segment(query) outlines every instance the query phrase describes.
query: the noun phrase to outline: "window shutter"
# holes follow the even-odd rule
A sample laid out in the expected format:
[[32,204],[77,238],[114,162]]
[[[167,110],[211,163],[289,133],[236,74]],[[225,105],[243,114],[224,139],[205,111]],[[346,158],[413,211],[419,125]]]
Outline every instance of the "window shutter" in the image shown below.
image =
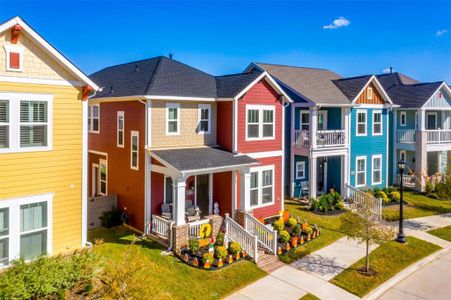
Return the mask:
[[16,52],[10,52],[9,55],[9,60],[10,64],[9,68],[14,69],[20,69],[20,54]]

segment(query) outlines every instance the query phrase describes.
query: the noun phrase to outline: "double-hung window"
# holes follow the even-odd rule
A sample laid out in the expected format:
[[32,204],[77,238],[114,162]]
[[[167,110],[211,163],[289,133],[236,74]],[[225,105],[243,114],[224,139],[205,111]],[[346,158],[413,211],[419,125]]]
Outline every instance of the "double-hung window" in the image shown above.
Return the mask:
[[366,184],[366,156],[358,156],[356,159],[356,186],[358,187],[367,185]]
[[105,160],[99,160],[99,194],[102,195],[107,195],[107,184],[108,176],[107,171],[108,173],[107,166],[107,161]]
[[137,131],[132,131],[131,134],[131,142],[130,147],[131,159],[130,163],[131,165],[131,169],[136,170],[140,169],[139,168],[139,132]]
[[211,105],[207,104],[199,104],[198,107],[198,133],[201,134],[208,134],[210,133],[211,119]]
[[378,110],[374,110],[376,111],[373,111],[373,135],[382,135],[382,111]]
[[274,166],[264,166],[251,169],[250,188],[250,207],[256,207],[268,205],[274,203]]
[[117,147],[119,147],[123,148],[124,146],[124,141],[125,139],[124,134],[125,120],[124,111],[118,111],[117,114]]
[[246,105],[246,140],[257,140],[274,139],[275,131],[275,106],[266,106]]
[[178,135],[180,132],[180,104],[174,103],[167,103],[166,106],[166,135]]
[[301,111],[300,119],[301,121],[300,125],[300,129],[304,131],[309,131],[309,111]]
[[47,253],[47,233],[48,229],[47,212],[47,202],[40,202],[38,203],[26,204],[20,206],[20,257],[25,260],[29,260],[37,257],[43,254]]
[[9,209],[10,208],[6,207],[4,208],[0,208],[0,268],[4,267],[8,265],[9,257]]
[[99,103],[94,105],[90,105],[88,111],[88,131],[92,133],[99,133],[100,131],[100,107]]
[[32,94],[0,93],[0,152],[32,151],[45,150],[50,150],[52,146],[52,95]]
[[382,183],[382,155],[373,155],[372,158],[372,184],[378,184]]
[[356,135],[359,136],[363,136],[367,134],[367,111],[365,110],[357,110],[357,114]]
[[305,179],[305,161],[298,161],[296,164],[296,179]]

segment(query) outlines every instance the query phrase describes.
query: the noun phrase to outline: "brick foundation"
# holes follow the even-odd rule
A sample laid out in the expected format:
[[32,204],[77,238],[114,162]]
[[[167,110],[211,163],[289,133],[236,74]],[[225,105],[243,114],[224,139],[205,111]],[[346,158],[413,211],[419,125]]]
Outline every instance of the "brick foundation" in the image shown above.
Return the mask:
[[[244,216],[246,212],[246,211],[239,209],[235,211],[235,220],[238,224],[244,228]],[[253,211],[251,210],[252,211],[247,211],[248,214],[253,216]]]
[[173,226],[173,251],[179,254],[181,248],[187,246],[189,241],[189,227],[188,223],[183,225],[177,226]]
[[223,222],[223,217],[219,215],[209,215],[204,218],[206,218],[210,219],[210,224],[212,228],[212,237],[216,238],[216,237],[220,230]]

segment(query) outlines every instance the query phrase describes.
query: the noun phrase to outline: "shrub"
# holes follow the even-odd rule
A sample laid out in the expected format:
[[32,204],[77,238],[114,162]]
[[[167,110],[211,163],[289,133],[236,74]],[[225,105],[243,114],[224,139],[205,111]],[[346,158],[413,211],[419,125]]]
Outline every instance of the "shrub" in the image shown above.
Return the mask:
[[344,208],[344,202],[341,200],[337,202],[335,206],[337,210],[343,210]]
[[101,225],[104,227],[109,228],[120,225],[122,224],[122,220],[121,218],[122,214],[121,210],[113,206],[110,211],[103,212],[101,216],[100,215]]
[[223,246],[224,244],[224,234],[223,232],[219,232],[216,237],[216,239],[215,244],[218,245]]
[[289,235],[288,231],[284,230],[280,232],[279,237],[282,243],[287,243],[290,239],[290,233]]
[[225,248],[227,247],[222,246],[218,246],[215,250],[215,254],[216,258],[221,259],[223,259],[227,257],[228,253],[227,249]]
[[342,198],[340,194],[332,189],[329,193],[325,194],[323,194],[315,200],[312,201],[311,206],[311,210],[314,211],[318,211],[322,212],[327,213],[330,211],[333,211],[337,209],[339,210],[343,209],[343,206],[338,203],[342,202]]
[[290,228],[291,228],[297,224],[297,220],[294,218],[289,218],[286,223],[286,225]]
[[292,229],[292,234],[297,235],[299,235],[301,233],[302,229],[300,224],[296,224]]
[[311,210],[314,211],[319,211],[320,209],[320,204],[318,199],[312,199],[311,202]]
[[190,241],[189,239],[189,249],[191,253],[196,253],[199,249],[199,240],[195,239],[191,239]]
[[433,183],[432,185],[431,181],[427,181],[425,186],[425,190],[426,194],[431,194],[433,191]]
[[390,197],[392,200],[393,201],[399,202],[400,200],[400,193],[396,191],[394,191],[388,196],[392,196]]
[[446,198],[449,193],[448,190],[448,186],[444,183],[446,182],[438,182],[435,187],[435,190],[439,198],[444,199],[442,198]]
[[234,255],[235,255],[239,252],[241,251],[241,245],[237,242],[232,242],[231,244],[230,242],[229,248],[229,252]]
[[85,287],[90,286],[95,267],[95,256],[90,252],[85,250],[70,256],[58,256],[52,257],[42,256],[29,263],[20,260],[13,262],[12,267],[4,272],[0,277],[0,299],[62,299],[67,291],[75,286],[85,285]]
[[313,232],[313,228],[309,226],[305,229],[305,233],[308,234],[312,234]]
[[204,254],[203,253],[202,260],[202,261],[204,265],[207,261],[207,260],[211,263],[213,262],[214,258],[213,254],[209,252],[208,252]]
[[278,220],[279,221],[274,222],[273,226],[274,230],[279,231],[277,232],[282,232],[280,231],[284,230],[285,226],[283,219],[282,218]]
[[380,197],[382,200],[383,204],[387,204],[391,201],[390,199],[385,192],[381,191],[380,193]]

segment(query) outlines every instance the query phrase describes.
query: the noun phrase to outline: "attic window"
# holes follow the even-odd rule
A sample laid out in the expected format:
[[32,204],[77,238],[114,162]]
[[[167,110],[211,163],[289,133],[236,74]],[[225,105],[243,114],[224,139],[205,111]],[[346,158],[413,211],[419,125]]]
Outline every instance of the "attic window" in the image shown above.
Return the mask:
[[23,71],[23,48],[22,46],[14,45],[4,45],[6,54],[6,70],[9,71],[14,71],[19,72]]
[[372,87],[368,87],[367,92],[367,98],[368,100],[372,100],[373,98],[373,91]]

